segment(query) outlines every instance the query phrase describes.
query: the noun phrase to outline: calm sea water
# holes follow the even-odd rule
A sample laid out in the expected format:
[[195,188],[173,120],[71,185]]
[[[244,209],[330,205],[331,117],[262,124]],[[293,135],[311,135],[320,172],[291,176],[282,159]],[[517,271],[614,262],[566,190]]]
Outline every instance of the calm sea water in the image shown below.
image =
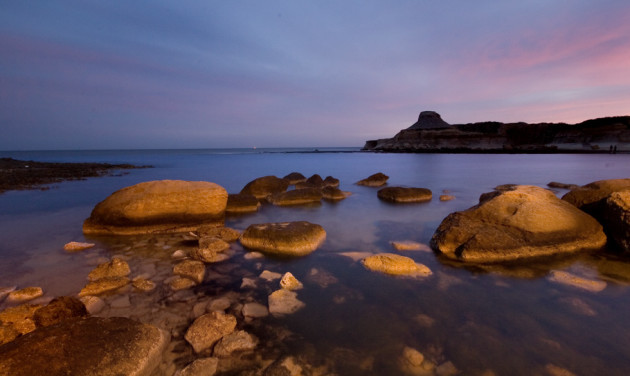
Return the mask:
[[[281,208],[265,205],[258,213],[228,218],[225,225],[242,230],[252,223],[305,220],[324,226],[328,238],[321,248],[309,256],[294,260],[244,259],[245,251],[236,246],[232,260],[208,266],[215,276],[194,290],[194,299],[209,299],[221,295],[247,294],[246,300],[266,303],[266,297],[275,287],[264,284],[249,292],[239,288],[242,276],[255,276],[265,269],[282,273],[290,271],[306,285],[297,295],[307,306],[295,314],[281,318],[268,317],[248,328],[281,352],[300,357],[311,364],[325,363],[339,374],[399,374],[399,359],[405,346],[416,348],[437,365],[449,361],[464,374],[527,375],[546,374],[555,366],[580,375],[626,375],[630,369],[630,259],[622,255],[598,253],[528,265],[488,269],[465,267],[444,263],[431,252],[400,252],[431,268],[434,275],[424,280],[392,277],[369,272],[356,261],[339,254],[345,252],[394,252],[389,241],[410,240],[427,244],[441,220],[453,211],[463,210],[477,203],[479,195],[505,183],[545,186],[550,180],[583,185],[596,180],[630,177],[630,155],[572,155],[388,154],[361,153],[352,148],[330,150],[274,149],[0,152],[0,156],[42,161],[130,163],[155,167],[128,171],[123,175],[56,184],[49,190],[13,191],[0,194],[0,286],[42,286],[47,296],[74,295],[84,286],[87,274],[101,259],[123,254],[135,272],[150,271],[156,281],[166,278],[172,266],[170,255],[178,246],[166,240],[141,238],[84,238],[80,227],[96,203],[122,187],[149,180],[172,179],[213,181],[234,194],[255,177],[267,175],[283,176],[295,170],[309,176],[316,173],[341,179],[341,188],[354,194],[340,203],[323,203],[317,206]],[[353,185],[357,181],[379,171],[391,176],[388,184],[431,188],[435,198],[427,204],[387,205],[376,198],[377,189]],[[129,294],[134,310],[105,310],[101,315],[125,314],[150,323],[150,312],[170,299],[168,289],[158,288],[147,298]],[[547,279],[550,270],[563,270],[608,283],[603,292],[595,293],[553,283]],[[77,254],[66,254],[61,247],[71,240],[97,242],[96,248]],[[195,357],[184,350],[171,358],[178,368]],[[445,190],[457,198],[444,203],[436,199]],[[282,330],[292,334],[286,338],[273,337]],[[181,327],[191,323],[185,313]]]

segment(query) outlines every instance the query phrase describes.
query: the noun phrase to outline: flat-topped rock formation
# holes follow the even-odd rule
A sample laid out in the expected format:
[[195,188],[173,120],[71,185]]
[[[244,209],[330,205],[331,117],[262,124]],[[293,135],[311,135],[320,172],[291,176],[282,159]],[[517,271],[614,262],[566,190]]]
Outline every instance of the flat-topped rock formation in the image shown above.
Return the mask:
[[516,123],[485,122],[451,125],[442,119],[438,113],[431,111],[422,111],[417,122],[390,138],[367,141],[363,150],[393,152],[489,152],[512,153],[552,152],[630,152],[630,116],[608,117],[588,120],[578,124],[554,123],[544,123],[530,124],[522,122]]

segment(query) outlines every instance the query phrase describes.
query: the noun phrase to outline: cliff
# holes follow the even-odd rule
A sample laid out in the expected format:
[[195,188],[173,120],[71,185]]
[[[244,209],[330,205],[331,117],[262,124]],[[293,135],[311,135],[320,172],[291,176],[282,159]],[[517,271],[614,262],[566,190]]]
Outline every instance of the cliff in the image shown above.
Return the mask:
[[442,119],[440,115],[432,111],[422,111],[417,122],[390,138],[367,141],[363,150],[392,152],[488,152],[511,153],[554,152],[608,152],[614,150],[618,152],[630,152],[630,116],[608,117],[588,120],[578,124],[554,123],[514,123],[486,122],[450,125]]

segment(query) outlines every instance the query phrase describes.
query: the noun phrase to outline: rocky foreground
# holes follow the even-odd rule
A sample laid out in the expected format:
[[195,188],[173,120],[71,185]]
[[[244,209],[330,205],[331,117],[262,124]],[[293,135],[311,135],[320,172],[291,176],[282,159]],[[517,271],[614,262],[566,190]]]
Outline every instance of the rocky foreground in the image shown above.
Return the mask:
[[[333,202],[350,197],[350,192],[339,191],[337,178],[314,175],[308,179],[295,172],[283,178],[268,176],[251,181],[239,193],[229,194],[217,184],[206,182],[163,181],[145,182],[115,192],[95,207],[84,226],[85,233],[111,236],[121,239],[120,256],[101,260],[87,276],[87,284],[74,296],[41,301],[42,287],[0,288],[0,301],[6,300],[11,306],[0,313],[0,374],[15,375],[49,374],[106,375],[197,375],[232,374],[263,375],[319,375],[336,374],[334,363],[315,366],[277,350],[278,345],[291,334],[266,327],[262,320],[268,316],[278,320],[306,308],[299,296],[306,285],[287,270],[280,273],[263,269],[257,276],[230,259],[242,256],[241,264],[266,257],[305,257],[320,248],[327,238],[324,227],[306,221],[251,224],[242,232],[224,226],[223,216],[259,210],[263,205],[312,205],[325,198]],[[464,264],[491,264],[514,263],[581,252],[598,252],[610,240],[627,253],[630,230],[630,178],[596,182],[572,190],[560,199],[547,189],[531,186],[505,185],[481,196],[477,206],[447,216],[434,233],[431,245],[438,256]],[[398,253],[341,252],[368,270],[392,278],[425,279],[434,275],[428,267]],[[393,205],[419,205],[432,199],[432,191],[419,187],[383,187],[389,178],[380,172],[356,183],[376,189],[376,197]],[[428,358],[416,348],[405,346],[398,360],[401,375],[454,375],[460,372],[450,360]],[[552,270],[548,280],[596,293],[606,288],[606,282],[593,280],[559,270]],[[152,255],[125,254],[152,242],[156,250],[172,252],[167,259],[134,265],[138,258],[155,259]],[[304,279],[323,288],[338,282],[335,277],[314,267]],[[425,245],[409,241],[396,241],[391,244],[397,252],[430,250]],[[352,362],[359,369],[369,370],[370,362],[353,353],[344,353],[340,362]],[[89,252],[96,244],[72,242],[65,245],[66,252]],[[132,306],[130,296],[150,302],[141,308]],[[336,297],[340,303],[352,297]],[[234,287],[251,293],[236,293]],[[130,235],[135,242],[128,247]],[[108,317],[97,317],[106,312]]]
[[398,152],[456,152],[503,153],[551,153],[560,152],[607,153],[630,152],[630,116],[622,116],[593,119],[577,124],[555,123],[545,123],[529,124],[521,122],[517,123],[486,122],[451,125],[444,121],[438,113],[431,111],[422,111],[419,116],[418,121],[406,129],[401,130],[395,137],[367,141],[363,149],[369,151]]

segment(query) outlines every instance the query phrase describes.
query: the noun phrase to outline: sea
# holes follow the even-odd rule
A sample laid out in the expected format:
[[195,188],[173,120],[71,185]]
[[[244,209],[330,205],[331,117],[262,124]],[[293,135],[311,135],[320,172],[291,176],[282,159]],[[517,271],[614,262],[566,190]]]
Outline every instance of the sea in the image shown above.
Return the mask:
[[[474,206],[482,194],[501,184],[524,184],[546,187],[550,181],[582,185],[598,180],[630,177],[630,154],[400,154],[362,152],[357,148],[287,148],[279,149],[119,150],[87,151],[28,151],[0,152],[0,157],[39,161],[127,163],[153,167],[118,171],[110,176],[58,183],[39,189],[0,193],[0,287],[42,286],[44,294],[39,303],[60,295],[76,295],[87,282],[87,275],[96,265],[118,255],[128,261],[133,277],[143,275],[157,284],[153,292],[126,291],[102,297],[106,305],[96,316],[125,316],[170,330],[173,342],[159,372],[170,375],[198,357],[182,337],[192,320],[218,299],[228,300],[226,311],[237,315],[239,326],[258,337],[257,357],[250,354],[232,362],[225,374],[237,374],[284,357],[292,357],[305,374],[380,375],[418,374],[507,375],[627,375],[630,370],[630,257],[612,249],[535,262],[484,267],[447,262],[428,248],[433,233],[447,214]],[[208,265],[204,282],[191,289],[175,292],[168,288],[176,249],[189,250],[195,246],[189,235],[114,237],[88,237],[82,234],[82,224],[96,204],[118,189],[145,181],[168,179],[215,182],[234,194],[254,178],[269,175],[284,176],[292,172],[338,177],[341,189],[353,194],[344,200],[307,206],[281,207],[264,204],[257,213],[226,217],[226,226],[242,231],[251,224],[303,220],[322,225],[328,235],[323,245],[309,256],[293,259],[253,257],[237,242],[232,245],[228,260]],[[244,304],[254,302],[266,305],[268,295],[279,288],[278,280],[268,281],[258,277],[265,270],[282,274],[290,272],[305,285],[296,295],[305,307],[290,315],[243,318],[241,311]],[[425,278],[398,277],[367,271],[360,262],[361,255],[386,252],[402,254],[430,268],[433,274]],[[426,187],[434,193],[431,202],[392,205],[377,199],[378,188],[358,186],[355,182],[379,171],[389,176],[388,186]],[[559,270],[606,283],[603,291],[595,292],[553,282],[549,273]],[[95,248],[68,254],[62,247],[69,241],[95,242]],[[395,251],[391,241],[412,241],[423,245],[417,251]],[[409,366],[409,348],[424,355],[423,372]],[[449,202],[437,199],[443,193],[456,197]],[[568,190],[551,189],[559,198]],[[4,300],[0,309],[11,306]]]

